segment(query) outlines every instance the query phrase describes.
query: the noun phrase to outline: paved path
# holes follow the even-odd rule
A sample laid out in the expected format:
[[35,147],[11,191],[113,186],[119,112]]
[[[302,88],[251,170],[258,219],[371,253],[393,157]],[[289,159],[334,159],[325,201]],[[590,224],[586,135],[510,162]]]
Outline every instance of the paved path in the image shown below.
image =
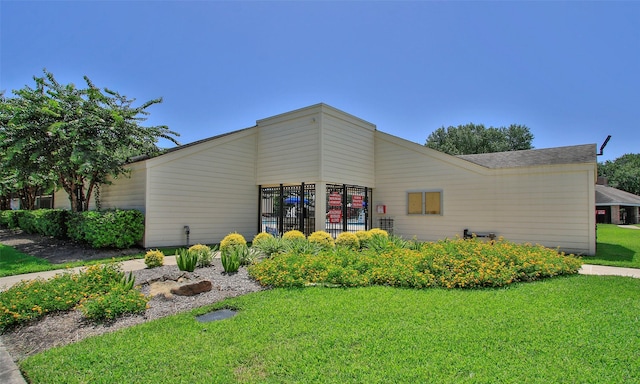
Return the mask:
[[[27,384],[17,366],[0,340],[0,383],[5,384]],[[636,278],[640,278],[640,269],[628,268],[612,267],[596,265],[584,264],[579,271],[580,274],[591,275],[606,275],[627,276]],[[58,270],[27,274],[0,278],[0,291],[7,289],[22,280],[34,279],[39,277],[46,279],[69,270]],[[122,262],[122,267],[125,272],[142,269],[146,267],[142,258],[133,260]],[[165,265],[176,265],[175,256],[168,256],[164,258]],[[78,270],[81,268],[75,268],[72,270]]]

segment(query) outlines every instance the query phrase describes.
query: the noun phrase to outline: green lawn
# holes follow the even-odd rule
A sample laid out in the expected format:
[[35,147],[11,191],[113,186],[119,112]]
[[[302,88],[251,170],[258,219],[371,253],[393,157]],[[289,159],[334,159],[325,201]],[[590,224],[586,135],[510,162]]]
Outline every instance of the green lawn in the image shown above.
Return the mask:
[[36,272],[70,268],[83,266],[116,262],[144,257],[144,254],[133,255],[97,260],[72,262],[61,264],[53,264],[46,260],[28,255],[20,252],[9,246],[0,244],[0,277]]
[[[426,289],[422,290],[375,287],[345,289],[335,288],[273,289],[228,300],[209,307],[162,319],[51,350],[25,359],[19,364],[31,383],[233,383],[498,383],[551,383],[640,382],[640,299],[640,279],[618,277],[574,275],[531,283],[516,284],[502,289],[465,290]],[[235,318],[205,324],[197,322],[194,316],[222,306],[240,309]]]
[[597,229],[597,252],[595,256],[587,256],[583,257],[584,263],[614,266],[636,268],[640,268],[640,229],[621,228],[616,225],[608,224],[598,224]]

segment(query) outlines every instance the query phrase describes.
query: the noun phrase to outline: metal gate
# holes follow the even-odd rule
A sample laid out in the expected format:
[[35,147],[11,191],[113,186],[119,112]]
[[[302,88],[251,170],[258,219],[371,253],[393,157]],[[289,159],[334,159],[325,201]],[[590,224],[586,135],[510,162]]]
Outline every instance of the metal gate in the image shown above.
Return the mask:
[[259,232],[268,232],[275,236],[280,236],[285,232],[292,230],[299,230],[307,235],[315,231],[315,184],[302,184],[298,185],[283,185],[272,187],[260,187],[259,207],[260,205]]
[[370,229],[370,220],[369,203],[372,193],[371,189],[366,187],[350,185],[327,184],[326,193],[327,204],[326,223],[326,231],[335,237],[342,232],[353,232]]

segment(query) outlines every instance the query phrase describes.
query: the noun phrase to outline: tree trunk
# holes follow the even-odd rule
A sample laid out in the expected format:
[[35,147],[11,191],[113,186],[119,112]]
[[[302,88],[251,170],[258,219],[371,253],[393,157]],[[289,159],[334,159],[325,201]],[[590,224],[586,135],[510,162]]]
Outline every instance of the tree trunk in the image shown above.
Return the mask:
[[35,210],[35,204],[37,193],[39,188],[31,186],[21,188],[20,193],[21,205],[21,209],[28,210]]

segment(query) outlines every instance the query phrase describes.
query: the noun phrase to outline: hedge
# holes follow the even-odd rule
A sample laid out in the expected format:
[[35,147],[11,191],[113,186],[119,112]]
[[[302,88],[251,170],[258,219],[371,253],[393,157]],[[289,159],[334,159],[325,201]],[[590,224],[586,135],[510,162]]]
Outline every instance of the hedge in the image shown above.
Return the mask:
[[89,211],[76,213],[72,213],[70,218],[67,223],[68,227],[67,235],[73,240],[80,242],[86,242],[95,248],[129,248],[142,240],[144,232],[144,216],[140,211],[134,210],[117,210],[99,211]]
[[91,211],[76,213],[72,213],[66,210],[53,209],[30,210],[12,210],[0,211],[0,227],[23,230],[25,232],[60,238],[69,238],[77,242],[86,243],[95,248],[129,248],[142,240],[144,231],[144,215],[138,210],[123,210]]

